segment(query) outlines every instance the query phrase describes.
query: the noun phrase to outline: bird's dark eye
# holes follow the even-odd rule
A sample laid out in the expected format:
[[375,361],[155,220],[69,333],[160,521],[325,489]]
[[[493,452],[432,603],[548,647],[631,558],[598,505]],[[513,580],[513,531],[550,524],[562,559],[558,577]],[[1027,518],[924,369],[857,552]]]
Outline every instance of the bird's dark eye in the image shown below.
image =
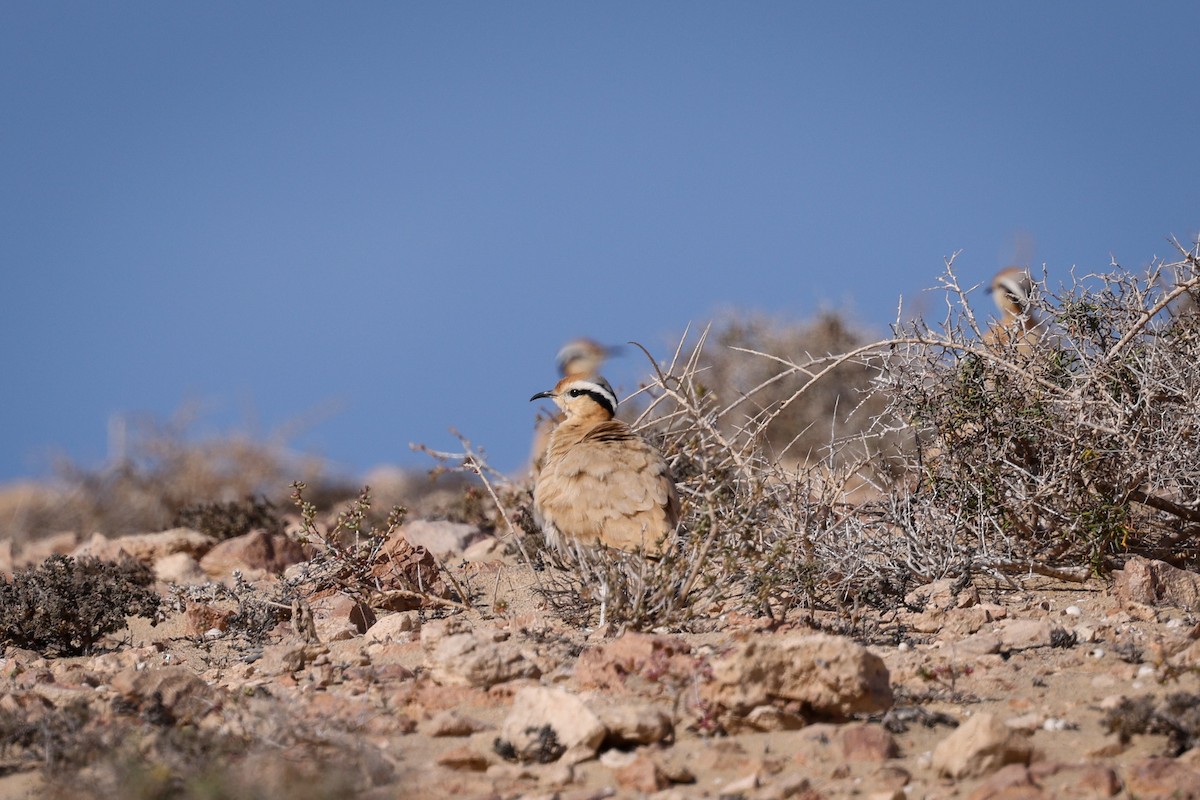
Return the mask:
[[568,394],[572,397],[578,397],[583,394],[583,390],[579,389],[571,389]]

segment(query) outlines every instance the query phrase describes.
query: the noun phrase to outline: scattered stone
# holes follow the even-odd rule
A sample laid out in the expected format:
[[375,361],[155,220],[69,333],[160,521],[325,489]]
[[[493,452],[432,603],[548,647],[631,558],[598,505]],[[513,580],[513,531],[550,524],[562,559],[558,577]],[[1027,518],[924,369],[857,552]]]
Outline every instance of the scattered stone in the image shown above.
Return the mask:
[[1200,797],[1200,772],[1173,759],[1163,758],[1147,758],[1129,765],[1125,774],[1124,788],[1128,795],[1143,800],[1169,799],[1196,800]]
[[423,732],[430,737],[464,737],[480,731],[485,730],[489,727],[480,721],[464,715],[454,709],[448,709],[435,714],[423,727]]
[[305,561],[308,557],[299,543],[282,533],[269,533],[263,530],[255,530],[248,533],[217,543],[200,560],[201,567],[213,578],[225,578],[236,571],[262,570],[269,573],[282,573],[288,566]]
[[417,613],[412,611],[387,614],[380,618],[366,630],[365,638],[368,643],[379,642],[400,642],[413,641],[420,633],[420,622]]
[[1006,726],[1001,720],[991,713],[980,713],[970,718],[952,733],[940,742],[933,751],[932,766],[938,773],[952,778],[979,777],[994,771],[1007,764],[1028,764],[1032,749],[1022,735]]
[[460,746],[443,753],[435,760],[438,764],[452,769],[479,772],[486,772],[491,762],[487,757],[468,746]]
[[647,704],[627,703],[611,704],[595,703],[589,705],[608,731],[608,739],[616,746],[653,744],[670,739],[674,736],[674,726],[670,717],[664,712]]
[[1069,643],[1071,635],[1062,628],[1046,620],[1024,619],[1014,619],[1001,622],[996,631],[999,636],[1003,650],[1022,650],[1043,647],[1056,647]]
[[954,644],[955,652],[962,655],[975,656],[998,654],[1002,648],[1002,641],[1000,636],[993,632],[980,632],[963,639]]
[[790,634],[778,637],[760,638],[738,643],[730,653],[712,662],[710,680],[700,686],[701,697],[727,730],[743,727],[741,721],[754,708],[767,704],[778,705],[788,712],[844,721],[853,714],[883,711],[891,706],[893,698],[887,669],[879,657],[848,638],[826,635]]
[[669,787],[671,782],[658,763],[654,759],[644,755],[637,755],[630,762],[614,770],[614,777],[619,785],[626,790],[643,794],[649,794],[660,791]]
[[511,752],[511,758],[524,762],[546,763],[556,760],[569,750],[575,750],[578,755],[591,754],[586,757],[593,757],[608,732],[597,715],[590,710],[580,697],[562,689],[536,686],[520,688],[515,697],[512,709],[502,725],[498,751]]
[[191,554],[179,552],[158,558],[153,565],[153,569],[156,580],[170,584],[186,584],[197,585],[206,583],[209,579],[197,560]]
[[612,692],[626,692],[650,694],[669,693],[672,685],[680,681],[689,681],[696,670],[695,661],[690,654],[691,647],[680,638],[636,632],[627,632],[618,638],[604,644],[586,649],[580,654],[575,667],[575,684],[581,688]]
[[198,602],[188,602],[184,614],[186,622],[186,630],[189,635],[196,636],[204,635],[214,629],[220,632],[225,632],[236,613],[235,609]]
[[1085,793],[1099,797],[1112,797],[1120,793],[1122,786],[1120,779],[1113,768],[1101,765],[1088,765],[1080,768],[1075,785]]
[[1112,593],[1120,600],[1157,607],[1172,606],[1195,610],[1200,608],[1200,575],[1170,565],[1164,562],[1132,555],[1126,562],[1124,569],[1113,572]]
[[485,536],[477,526],[461,523],[417,519],[405,523],[400,530],[400,534],[414,547],[422,547],[439,558],[463,554],[470,545]]
[[191,670],[185,667],[166,667],[138,669],[134,667],[122,671],[113,676],[110,682],[111,688],[138,703],[143,715],[162,724],[169,722],[195,722],[216,707],[211,691],[207,684]]
[[430,622],[421,629],[421,642],[432,677],[437,683],[466,685],[484,688],[520,678],[536,678],[541,674],[536,665],[526,658],[519,647],[506,641],[507,634],[490,627],[473,628],[459,617]]
[[879,725],[855,723],[844,726],[841,730],[840,737],[843,757],[851,761],[884,761],[896,757],[899,751],[897,743],[891,733]]
[[265,646],[261,657],[255,665],[259,673],[266,675],[276,675],[293,674],[314,663],[318,657],[328,653],[328,647],[322,644],[312,644],[296,639]]
[[128,535],[110,539],[99,533],[94,533],[91,538],[74,549],[71,553],[72,557],[92,556],[105,560],[119,560],[124,554],[150,566],[160,559],[180,552],[194,559],[199,559],[217,543],[213,537],[188,528],[175,528],[163,532]]
[[1018,798],[1032,800],[1046,796],[1042,790],[1034,781],[1027,766],[1023,764],[1009,764],[999,769],[991,775],[968,796],[968,800],[1001,800],[1001,798]]

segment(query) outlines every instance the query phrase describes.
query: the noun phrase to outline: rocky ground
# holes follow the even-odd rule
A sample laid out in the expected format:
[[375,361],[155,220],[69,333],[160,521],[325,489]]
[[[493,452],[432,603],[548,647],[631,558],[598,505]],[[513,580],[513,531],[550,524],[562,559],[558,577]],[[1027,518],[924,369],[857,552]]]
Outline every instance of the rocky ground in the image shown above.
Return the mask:
[[[154,566],[171,611],[157,626],[132,618],[130,630],[96,655],[57,659],[10,647],[0,660],[0,796],[248,797],[683,798],[909,798],[1200,797],[1200,576],[1137,558],[1111,581],[1066,585],[1033,582],[981,588],[938,582],[913,592],[905,611],[883,615],[795,612],[784,622],[725,615],[701,633],[590,631],[568,626],[538,598],[537,575],[495,541],[468,527],[415,521],[401,529],[414,545],[436,552],[474,596],[469,610],[448,601],[419,602],[410,610],[365,609],[341,593],[314,594],[306,608],[255,637],[238,615],[251,586],[265,592],[307,555],[291,543],[260,532],[219,543],[187,529],[107,541],[46,540],[0,564],[6,570],[55,550],[110,557],[122,551]],[[235,570],[246,578],[240,594],[177,589],[216,580],[232,584]]]

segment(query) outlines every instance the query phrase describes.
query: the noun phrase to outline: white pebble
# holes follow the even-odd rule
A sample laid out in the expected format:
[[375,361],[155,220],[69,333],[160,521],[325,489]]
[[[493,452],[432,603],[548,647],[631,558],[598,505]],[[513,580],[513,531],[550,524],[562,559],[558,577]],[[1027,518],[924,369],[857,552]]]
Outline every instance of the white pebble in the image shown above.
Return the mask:
[[1090,655],[1094,658],[1099,659],[1105,657],[1105,650],[1102,648],[1096,648],[1091,651]]
[[1082,616],[1082,610],[1078,606],[1072,605],[1064,609],[1064,614],[1068,616]]

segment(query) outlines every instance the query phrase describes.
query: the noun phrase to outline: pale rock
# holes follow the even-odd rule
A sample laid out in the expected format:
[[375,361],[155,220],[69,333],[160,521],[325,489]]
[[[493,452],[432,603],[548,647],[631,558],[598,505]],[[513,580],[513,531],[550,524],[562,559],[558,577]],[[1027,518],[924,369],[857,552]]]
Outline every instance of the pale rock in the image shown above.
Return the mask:
[[759,788],[762,784],[761,776],[756,772],[733,780],[723,786],[721,790],[721,795],[726,796],[735,797],[752,791]]
[[939,774],[956,779],[968,777],[980,777],[1011,763],[1027,764],[1031,754],[1030,746],[1023,736],[1007,727],[1001,720],[991,713],[980,713],[970,718],[937,745],[933,752],[932,766]]
[[954,643],[954,649],[957,654],[972,656],[992,655],[1000,652],[1002,648],[1002,640],[1000,636],[991,632],[979,632]]
[[1112,593],[1120,600],[1156,607],[1171,606],[1194,610],[1200,609],[1200,574],[1178,568],[1161,561],[1153,560],[1138,556],[1131,556],[1126,562],[1124,569],[1113,572]]
[[153,566],[159,559],[179,553],[185,554],[194,559],[199,559],[217,543],[213,537],[188,528],[175,528],[163,532],[128,535],[112,539],[96,533],[87,541],[79,545],[72,553],[73,557],[92,556],[105,560],[114,561],[126,555],[148,566]]
[[1022,650],[1035,648],[1056,646],[1069,639],[1070,635],[1062,628],[1046,620],[1022,619],[1003,620],[997,627],[996,632],[1000,638],[1003,650]]
[[808,726],[808,720],[799,714],[788,712],[781,708],[771,705],[762,705],[754,708],[745,715],[744,721],[747,727],[758,731],[769,732],[800,729]]
[[504,542],[500,538],[493,536],[484,536],[467,547],[462,554],[463,560],[470,562],[488,562],[503,559],[505,550]]
[[550,746],[565,749],[564,757],[570,754],[569,764],[581,756],[593,757],[607,734],[607,730],[599,718],[580,697],[563,689],[537,686],[521,687],[515,696],[512,708],[501,727],[501,739],[511,744],[519,760],[544,762],[554,760]]
[[156,580],[169,584],[184,584],[197,585],[206,583],[209,579],[197,560],[191,555],[185,552],[178,552],[158,558],[154,561],[153,569]]
[[883,711],[891,706],[893,698],[887,668],[879,657],[848,638],[821,634],[817,635],[790,634],[785,636],[758,638],[738,643],[730,652],[711,662],[711,679],[700,687],[701,698],[716,711],[722,724],[736,728],[752,709],[767,704],[781,706],[790,713],[807,714],[842,721],[854,714]]
[[436,738],[445,737],[464,737],[488,729],[487,725],[454,709],[446,709],[436,714],[422,726],[425,735]]
[[460,555],[474,542],[484,537],[483,533],[477,526],[461,523],[417,519],[405,523],[399,531],[413,547],[422,547],[439,558]]
[[401,642],[414,641],[419,634],[421,629],[419,617],[416,612],[395,612],[381,617],[366,630],[365,638],[368,643]]
[[666,713],[659,709],[644,703],[622,703],[610,704],[593,702],[588,705],[608,730],[608,738],[618,745],[641,745],[658,743],[671,738],[675,732],[672,720]]
[[314,663],[318,657],[329,652],[328,647],[322,644],[309,644],[299,640],[287,640],[279,643],[265,646],[261,658],[254,664],[261,674],[274,675],[293,674]]
[[307,560],[307,556],[300,544],[282,533],[272,534],[262,530],[255,530],[248,533],[219,542],[200,559],[201,567],[211,576],[217,578],[227,577],[234,571],[262,570],[269,573],[281,573],[289,566]]
[[430,622],[421,628],[421,644],[425,654],[425,661],[435,682],[442,684],[470,686],[484,688],[520,678],[535,678],[541,676],[538,667],[526,657],[518,646],[506,641],[508,635],[489,627],[473,628],[466,622],[458,618]]

